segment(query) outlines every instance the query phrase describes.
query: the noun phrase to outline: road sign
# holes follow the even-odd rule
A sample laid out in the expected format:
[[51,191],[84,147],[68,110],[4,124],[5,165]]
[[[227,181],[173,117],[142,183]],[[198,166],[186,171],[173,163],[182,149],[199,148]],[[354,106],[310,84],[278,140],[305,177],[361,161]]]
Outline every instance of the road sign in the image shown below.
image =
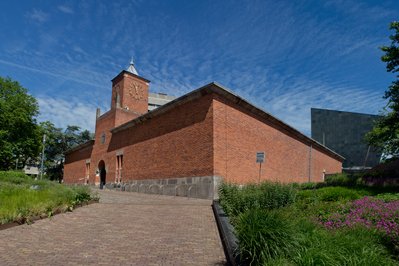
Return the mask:
[[256,155],[256,162],[259,163],[263,163],[265,158],[265,152],[257,152]]

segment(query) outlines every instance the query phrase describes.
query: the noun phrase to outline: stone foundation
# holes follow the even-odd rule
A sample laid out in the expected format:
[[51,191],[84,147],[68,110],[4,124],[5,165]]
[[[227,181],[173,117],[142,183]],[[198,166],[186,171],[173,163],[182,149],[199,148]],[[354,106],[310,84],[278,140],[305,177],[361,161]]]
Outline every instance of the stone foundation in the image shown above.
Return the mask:
[[218,188],[221,182],[222,178],[218,176],[206,176],[202,177],[190,177],[178,178],[158,179],[136,180],[130,180],[118,184],[110,183],[105,184],[104,188],[130,192],[175,196],[180,196],[192,198],[211,199],[218,199]]

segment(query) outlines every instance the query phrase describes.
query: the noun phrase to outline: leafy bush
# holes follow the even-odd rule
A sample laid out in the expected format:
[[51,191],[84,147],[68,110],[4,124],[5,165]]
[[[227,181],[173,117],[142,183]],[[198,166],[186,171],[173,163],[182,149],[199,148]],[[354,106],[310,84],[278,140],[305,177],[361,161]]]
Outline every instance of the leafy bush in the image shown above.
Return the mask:
[[352,186],[356,185],[356,180],[358,179],[354,176],[348,175],[345,173],[338,173],[340,174],[328,175],[325,178],[325,183],[330,186]]
[[81,186],[73,187],[62,185],[58,183],[45,180],[35,180],[19,172],[0,172],[0,224],[16,221],[21,223],[27,221],[34,216],[51,216],[54,212],[71,210],[76,205],[92,199],[90,188]]
[[306,190],[314,189],[318,188],[320,183],[309,182],[305,183],[298,184],[295,186],[299,189]]
[[0,171],[0,184],[3,183],[22,184],[30,183],[33,182],[33,179],[22,172],[16,171]]
[[361,197],[356,191],[346,188],[340,187],[328,187],[320,189],[319,188],[318,193],[317,193],[321,201],[333,201],[348,200],[352,200],[357,199]]
[[[394,192],[393,187],[374,187],[355,185],[337,186],[348,182],[341,176],[326,186],[312,183],[304,184],[284,185],[276,183],[267,183],[259,185],[250,185],[241,187],[229,184],[223,184],[220,190],[220,199],[223,207],[232,220],[239,243],[239,247],[242,258],[252,265],[398,265],[397,261],[393,259],[399,252],[399,229],[398,225],[399,205],[399,194],[385,192]],[[377,195],[383,193],[367,202],[362,203],[364,196]],[[359,208],[353,208],[358,202]],[[332,220],[334,225],[328,225]],[[351,223],[350,227],[344,223]]]
[[74,203],[77,204],[91,200],[92,198],[91,192],[89,187],[85,186],[77,186],[73,188],[75,194]]
[[235,226],[237,237],[239,241],[239,247],[242,258],[250,264],[253,265],[261,265],[274,259],[281,259],[287,254],[298,248],[299,244],[297,240],[290,222],[286,222],[279,212],[263,210],[261,209],[250,209],[239,215],[236,226]]
[[262,208],[271,209],[275,209],[283,207],[291,204],[295,202],[297,191],[292,185],[277,183],[265,182],[261,184],[259,189],[261,190],[260,207]]
[[301,240],[299,249],[290,251],[287,255],[291,258],[292,264],[297,265],[363,265],[367,266],[392,265],[397,265],[397,262],[391,258],[389,251],[382,243],[381,237],[377,234],[364,228],[353,228],[349,230],[344,229],[332,232],[324,229],[305,219],[297,221],[295,227],[297,233]]
[[369,265],[397,265],[397,262],[392,259],[387,248],[383,245],[383,238],[377,233],[366,228],[356,227],[349,229],[342,229],[334,231],[330,231],[312,222],[305,215],[292,212],[292,208],[284,208],[270,211],[258,209],[251,209],[239,215],[235,227],[242,258],[248,263],[252,265]]
[[303,190],[298,192],[298,199],[307,202],[305,203],[329,201],[331,202],[338,201],[345,201],[357,199],[361,198],[365,194],[368,192],[364,191],[360,192],[355,190],[343,187],[325,187],[315,190]]
[[379,194],[374,198],[380,199],[386,202],[397,201],[399,201],[399,193],[381,193],[383,194]]
[[225,212],[230,216],[235,216],[249,209],[256,208],[266,209],[270,210],[286,206],[294,202],[296,197],[296,189],[294,189],[292,185],[287,185],[279,183],[266,182],[259,185],[248,185],[240,187],[236,185],[223,183],[219,190],[220,202]]

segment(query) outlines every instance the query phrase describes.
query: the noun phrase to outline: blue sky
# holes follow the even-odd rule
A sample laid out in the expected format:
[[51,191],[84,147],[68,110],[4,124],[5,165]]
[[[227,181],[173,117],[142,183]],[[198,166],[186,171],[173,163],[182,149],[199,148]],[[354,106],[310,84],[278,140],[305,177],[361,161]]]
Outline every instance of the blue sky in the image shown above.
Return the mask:
[[18,81],[37,98],[40,106],[40,121],[49,120],[61,127],[72,124],[94,131],[95,109],[99,106],[103,112],[110,108],[111,79],[127,66],[132,55],[140,75],[151,80],[150,91],[180,96],[212,81],[216,81],[306,134],[310,135],[310,108],[315,107],[376,114],[386,105],[382,95],[395,76],[386,72],[384,63],[379,60],[382,54],[378,47],[389,44],[389,22],[399,19],[399,5],[397,1],[216,1],[95,1],[0,1],[0,32],[2,37],[0,44],[0,76],[8,76]]

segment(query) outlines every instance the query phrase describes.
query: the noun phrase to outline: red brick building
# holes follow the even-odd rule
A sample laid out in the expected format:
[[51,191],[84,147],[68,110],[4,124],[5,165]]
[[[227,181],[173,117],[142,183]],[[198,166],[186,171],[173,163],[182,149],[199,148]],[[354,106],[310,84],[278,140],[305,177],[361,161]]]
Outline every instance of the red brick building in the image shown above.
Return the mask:
[[[276,118],[215,83],[211,83],[178,98],[152,111],[148,111],[148,95],[149,81],[129,71],[124,70],[112,80],[111,110],[96,118],[95,139],[71,150],[66,154],[64,170],[64,183],[86,183],[98,185],[101,183],[108,187],[118,187],[122,190],[206,198],[216,197],[216,187],[221,180],[240,184],[268,180],[286,182],[321,182],[326,174],[341,172],[343,157],[332,151]],[[257,152],[264,152],[265,158],[261,168],[256,161]]]

